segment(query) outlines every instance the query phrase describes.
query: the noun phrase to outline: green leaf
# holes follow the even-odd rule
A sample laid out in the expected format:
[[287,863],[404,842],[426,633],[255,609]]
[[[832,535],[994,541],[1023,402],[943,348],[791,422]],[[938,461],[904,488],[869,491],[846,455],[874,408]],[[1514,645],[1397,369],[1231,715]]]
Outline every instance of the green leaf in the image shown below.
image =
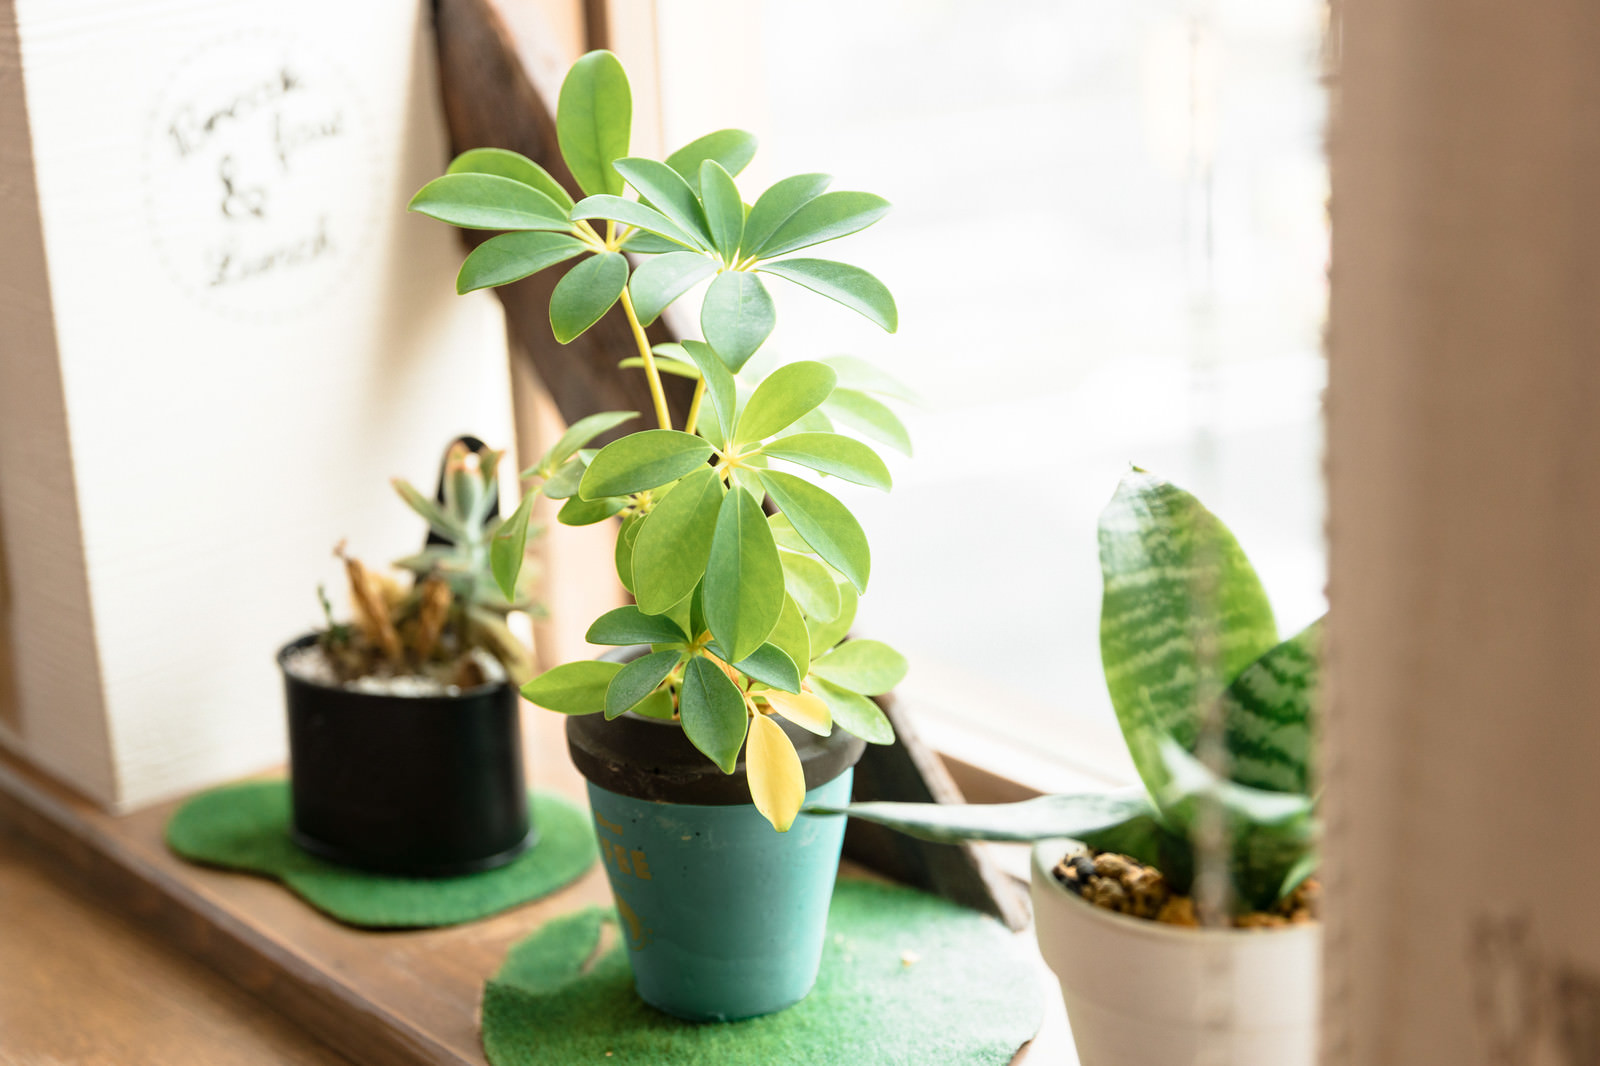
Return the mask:
[[769,638],[783,608],[784,578],[776,547],[759,502],[740,488],[724,496],[714,532],[704,578],[704,608],[708,627],[733,662],[753,654]]
[[635,229],[622,241],[621,250],[642,255],[654,255],[684,250],[685,246],[682,242],[670,240],[641,229]]
[[648,205],[613,195],[595,195],[578,202],[570,213],[573,221],[600,219],[622,223],[655,235],[691,250],[699,250],[698,242],[660,212]]
[[623,497],[606,497],[590,500],[574,497],[567,500],[558,512],[557,519],[561,524],[572,526],[584,526],[594,524],[613,516],[627,506],[628,500]]
[[844,387],[836,387],[823,409],[837,421],[872,439],[889,446],[907,456],[912,456],[912,445],[909,435],[900,419],[882,402],[860,391]]
[[786,587],[806,616],[821,621],[830,621],[837,618],[842,606],[838,585],[827,567],[811,556],[780,550],[780,561],[785,573]]
[[1306,794],[1310,791],[1310,752],[1315,729],[1314,712],[1320,684],[1320,654],[1324,619],[1320,619],[1295,636],[1268,651],[1238,674],[1222,697],[1222,713],[1229,759],[1229,776],[1235,783],[1260,789]]
[[652,693],[633,708],[634,713],[639,716],[669,721],[675,719],[676,709],[674,700],[671,690],[663,688]]
[[471,173],[492,174],[518,181],[539,191],[565,209],[570,209],[574,202],[568,191],[541,166],[525,156],[510,150],[486,147],[469,150],[458,155],[448,167],[447,173]]
[[811,670],[812,675],[866,696],[883,695],[904,679],[908,667],[904,656],[880,641],[856,639],[845,642],[821,657],[813,660]]
[[888,332],[896,332],[898,323],[896,305],[887,287],[870,273],[852,265],[827,260],[802,258],[763,263],[760,270],[803,286],[861,314]]
[[628,281],[628,264],[625,256],[614,252],[590,256],[570,269],[553,290],[550,305],[550,319],[554,335],[561,344],[569,343],[595,323],[616,303]]
[[391,482],[396,491],[411,509],[425,520],[433,532],[453,543],[459,543],[468,538],[465,528],[433,500],[425,496],[407,481],[395,477]]
[[637,412],[612,411],[598,413],[583,417],[569,427],[533,468],[523,473],[521,477],[547,476],[595,438],[613,428],[638,416]]
[[1278,642],[1273,614],[1259,579],[1230,531],[1189,493],[1144,472],[1125,474],[1114,497],[1101,514],[1099,526],[1100,559],[1104,583],[1100,630],[1102,658],[1111,698],[1136,768],[1152,794],[1159,796],[1167,778],[1157,747],[1161,737],[1170,737],[1186,750],[1194,750],[1203,709],[1247,666]]
[[600,713],[605,710],[606,690],[611,680],[622,668],[622,664],[596,660],[584,660],[555,667],[522,686],[521,694],[531,702],[546,709],[568,714]]
[[560,90],[557,111],[557,138],[562,155],[582,190],[588,194],[621,194],[624,180],[612,167],[613,162],[627,154],[631,127],[631,93],[624,69],[615,55],[606,51],[592,51],[580,58],[569,71]]
[[992,804],[937,804],[883,801],[854,803],[844,808],[820,805],[806,809],[813,813],[841,813],[886,826],[916,838],[941,843],[956,843],[971,840],[1026,842],[1063,838],[1085,842],[1139,819],[1152,821],[1156,812],[1144,793],[1097,794],[1047,795],[1019,802]]
[[675,251],[648,259],[633,271],[629,287],[634,307],[642,325],[650,325],[667,306],[716,270],[716,262],[702,253],[691,251]]
[[756,201],[746,219],[742,244],[747,255],[759,248],[802,207],[822,194],[832,180],[830,176],[822,174],[802,174],[781,180],[770,187]]
[[669,219],[686,234],[692,236],[699,247],[708,250],[712,247],[712,240],[701,205],[687,182],[666,164],[647,158],[627,158],[616,160],[615,168],[640,194],[654,208]]
[[734,772],[748,725],[748,719],[743,697],[736,685],[716,666],[704,657],[696,656],[686,666],[680,696],[680,717],[685,736],[726,774]]
[[539,489],[547,498],[554,500],[565,500],[575,495],[593,452],[580,451],[578,455],[574,456],[553,473],[550,477]]
[[730,175],[737,175],[747,166],[757,150],[757,137],[745,131],[736,129],[724,129],[702,136],[670,154],[665,162],[689,183],[697,195],[701,195],[700,178],[702,163],[707,160],[716,160]]
[[538,231],[523,231],[503,234],[492,238],[472,250],[463,262],[457,277],[457,294],[514,282],[587,251],[585,244],[569,234]]
[[702,162],[699,190],[703,200],[705,216],[712,242],[726,264],[732,265],[736,262],[744,227],[745,217],[744,207],[738,188],[729,173],[713,159]]
[[677,650],[665,650],[642,656],[625,665],[610,682],[605,695],[605,715],[608,720],[614,719],[634,707],[656,690],[681,660],[682,654]]
[[798,606],[793,597],[785,595],[783,611],[767,642],[781,649],[796,666],[802,678],[809,672],[811,643],[804,619]]
[[635,593],[642,611],[660,615],[692,592],[705,572],[724,492],[722,481],[709,466],[703,466],[684,477],[647,515],[634,542],[633,567]]
[[[701,376],[697,368],[691,362],[657,354],[654,358],[654,365],[659,373],[677,376],[690,380],[699,381]],[[642,357],[629,357],[619,362],[618,367],[624,369],[642,369],[645,365]],[[669,348],[679,348],[679,345],[657,345],[654,350]]]
[[636,539],[645,515],[635,513],[626,517],[623,521],[614,544],[614,564],[619,580],[627,591],[631,594],[636,590],[633,575],[633,554]]
[[801,678],[797,665],[790,656],[775,643],[768,642],[762,644],[750,655],[732,664],[749,677],[766,685],[791,693],[799,693]]
[[544,194],[518,181],[489,174],[461,173],[441,176],[426,184],[410,201],[407,209],[463,228],[489,230],[544,230],[567,231],[571,226],[566,210]]
[[782,437],[764,446],[763,453],[771,457],[784,459],[823,473],[834,475],[855,483],[887,491],[892,485],[890,473],[880,457],[865,444],[843,435],[828,433],[802,433]]
[[859,598],[855,588],[847,582],[839,586],[841,608],[838,616],[828,623],[808,618],[806,625],[811,638],[811,647],[814,655],[820,654],[837,645],[848,633],[855,619]]
[[658,644],[687,643],[688,637],[671,619],[659,614],[648,614],[636,606],[629,605],[613,609],[600,616],[588,629],[585,639],[592,644],[619,646],[639,644]]
[[608,445],[595,455],[580,484],[580,496],[585,499],[624,495],[660,487],[692,473],[705,464],[712,454],[711,446],[700,437],[672,430],[653,429],[635,432]]
[[813,675],[810,681],[813,692],[827,704],[835,724],[866,741],[875,744],[892,744],[895,740],[892,726],[877,704],[864,696],[817,678]]
[[836,375],[832,368],[816,361],[799,361],[778,367],[759,385],[746,405],[734,432],[735,439],[740,442],[753,442],[763,440],[783,430],[827,399],[834,388]]
[[697,583],[688,600],[689,606],[688,610],[689,626],[688,632],[696,639],[703,637],[708,635],[708,629],[705,623],[703,597],[703,581]]
[[815,554],[813,549],[799,536],[786,516],[780,513],[769,515],[769,525],[780,548],[791,552]]
[[802,205],[758,247],[750,246],[747,254],[754,254],[763,259],[768,259],[856,232],[869,226],[888,213],[890,205],[882,198],[870,193],[841,191],[822,194]]
[[839,355],[820,359],[837,370],[839,381],[838,387],[887,396],[908,403],[917,401],[916,395],[902,382],[867,360],[851,355]]
[[682,347],[698,369],[701,377],[705,381],[714,416],[722,439],[726,440],[731,433],[737,413],[737,388],[734,378],[715,350],[703,342],[692,340],[683,340]]
[[802,537],[822,559],[841,573],[860,591],[865,591],[870,571],[870,551],[866,537],[857,520],[839,500],[823,490],[797,477],[776,471],[768,471],[762,476],[768,492]]
[[524,496],[511,516],[499,526],[492,539],[490,547],[491,572],[499,588],[508,601],[515,600],[518,579],[525,559],[529,518],[535,495],[529,494]]
[[754,274],[738,271],[725,271],[715,278],[708,289],[701,307],[700,324],[703,335],[733,372],[737,372],[762,345],[775,327],[776,311],[770,295],[761,281]]

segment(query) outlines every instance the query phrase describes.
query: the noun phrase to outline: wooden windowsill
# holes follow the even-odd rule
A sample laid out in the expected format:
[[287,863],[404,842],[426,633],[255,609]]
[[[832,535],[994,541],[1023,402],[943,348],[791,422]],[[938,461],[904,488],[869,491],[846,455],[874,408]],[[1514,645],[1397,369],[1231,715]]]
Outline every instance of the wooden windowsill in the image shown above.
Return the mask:
[[[192,954],[356,1062],[485,1066],[476,1017],[482,988],[512,943],[555,916],[592,904],[609,904],[609,889],[598,865],[566,890],[480,922],[452,928],[411,932],[365,932],[331,922],[274,883],[261,878],[193,866],[177,858],[164,846],[163,829],[176,801],[117,818],[104,813],[9,755],[0,754],[0,819],[53,851],[68,875],[110,906],[129,914],[164,941]],[[539,786],[582,800],[583,783],[567,759],[558,716],[534,712],[525,715],[530,778]],[[1059,998],[1050,994],[1043,1031],[1016,1059],[1018,1063],[1075,1062]],[[70,1025],[71,1005],[63,1002],[61,1024]],[[1019,934],[1033,953],[1031,931]]]

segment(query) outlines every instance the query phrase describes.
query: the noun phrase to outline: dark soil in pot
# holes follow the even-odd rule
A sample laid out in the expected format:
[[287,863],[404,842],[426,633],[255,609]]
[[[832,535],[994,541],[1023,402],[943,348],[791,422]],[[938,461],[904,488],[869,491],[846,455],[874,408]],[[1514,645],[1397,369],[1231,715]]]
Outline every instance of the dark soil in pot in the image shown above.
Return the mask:
[[[1130,857],[1112,852],[1083,850],[1067,854],[1051,871],[1056,880],[1091,904],[1117,913],[1177,926],[1196,927],[1200,926],[1193,897],[1174,892],[1157,868],[1145,865]],[[1309,878],[1268,911],[1253,911],[1235,916],[1232,923],[1236,928],[1270,928],[1314,921],[1318,918],[1320,887],[1315,878]]]
[[294,839],[306,850],[337,863],[393,875],[425,877],[457,876],[505,865],[532,844],[521,744],[519,705],[514,687],[504,681],[448,694],[387,695],[316,683],[291,672],[285,662],[317,639],[309,635],[285,647],[277,657],[284,676],[289,728]]

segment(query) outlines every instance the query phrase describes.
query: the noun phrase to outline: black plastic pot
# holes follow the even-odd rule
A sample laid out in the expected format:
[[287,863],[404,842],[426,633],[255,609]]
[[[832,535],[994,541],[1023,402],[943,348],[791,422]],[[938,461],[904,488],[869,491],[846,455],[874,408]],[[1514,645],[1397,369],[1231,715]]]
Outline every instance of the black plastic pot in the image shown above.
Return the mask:
[[292,675],[284,666],[287,656],[317,639],[309,635],[286,646],[277,657],[285,681],[291,758],[292,832],[295,842],[307,851],[340,864],[388,874],[421,877],[455,876],[503,866],[529,847],[537,834],[530,824],[516,692],[507,682],[481,686],[453,696],[414,697],[372,694],[325,686]]

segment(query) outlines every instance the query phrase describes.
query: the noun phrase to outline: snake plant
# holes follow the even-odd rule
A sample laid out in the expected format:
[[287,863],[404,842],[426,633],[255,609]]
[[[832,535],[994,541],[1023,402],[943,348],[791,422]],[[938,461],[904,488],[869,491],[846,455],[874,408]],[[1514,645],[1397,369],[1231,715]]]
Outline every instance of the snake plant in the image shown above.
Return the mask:
[[1199,840],[1218,839],[1237,906],[1264,909],[1290,893],[1314,869],[1316,829],[1310,765],[1323,619],[1280,643],[1273,613],[1260,581],[1232,533],[1191,494],[1137,469],[1124,477],[1099,522],[1099,550],[1104,583],[1100,637],[1104,673],[1118,721],[1144,789],[1134,794],[1051,795],[1012,804],[946,805],[874,802],[816,811],[846,813],[932,841],[1075,839],[1095,849],[1122,853],[1160,870],[1178,893],[1189,892],[1203,861]]
[[[728,128],[702,137],[659,160],[630,156],[631,93],[621,63],[607,51],[581,57],[562,83],[556,119],[558,149],[584,197],[579,200],[533,160],[495,147],[468,150],[414,196],[410,209],[459,227],[503,231],[469,253],[456,280],[459,292],[506,284],[575,259],[551,293],[549,313],[554,340],[568,344],[619,303],[638,349],[622,365],[644,371],[657,422],[594,450],[588,443],[637,415],[605,411],[579,420],[524,477],[534,485],[495,541],[495,574],[507,589],[514,585],[523,554],[519,538],[535,495],[563,501],[557,520],[577,526],[617,518],[616,569],[636,603],[603,614],[587,632],[592,644],[650,646],[650,652],[627,664],[593,659],[556,666],[522,688],[534,704],[567,714],[640,714],[679,722],[689,740],[726,774],[736,770],[742,750],[754,804],[779,832],[789,829],[804,799],[799,756],[774,714],[824,736],[838,725],[872,743],[893,743],[892,727],[869,697],[887,692],[906,672],[904,657],[876,640],[845,640],[872,565],[867,537],[847,507],[815,480],[831,477],[887,491],[891,475],[877,452],[834,422],[908,452],[905,429],[883,401],[884,377],[855,359],[788,362],[759,379],[749,364],[777,323],[767,278],[797,285],[840,303],[892,333],[898,324],[894,300],[883,283],[858,266],[793,253],[860,231],[883,217],[889,204],[869,192],[828,191],[828,175],[804,174],[780,180],[749,202],[735,180],[757,150],[753,135]],[[652,347],[643,328],[707,280],[697,317],[701,337]],[[675,425],[661,383],[664,372],[696,381],[685,420]]]

